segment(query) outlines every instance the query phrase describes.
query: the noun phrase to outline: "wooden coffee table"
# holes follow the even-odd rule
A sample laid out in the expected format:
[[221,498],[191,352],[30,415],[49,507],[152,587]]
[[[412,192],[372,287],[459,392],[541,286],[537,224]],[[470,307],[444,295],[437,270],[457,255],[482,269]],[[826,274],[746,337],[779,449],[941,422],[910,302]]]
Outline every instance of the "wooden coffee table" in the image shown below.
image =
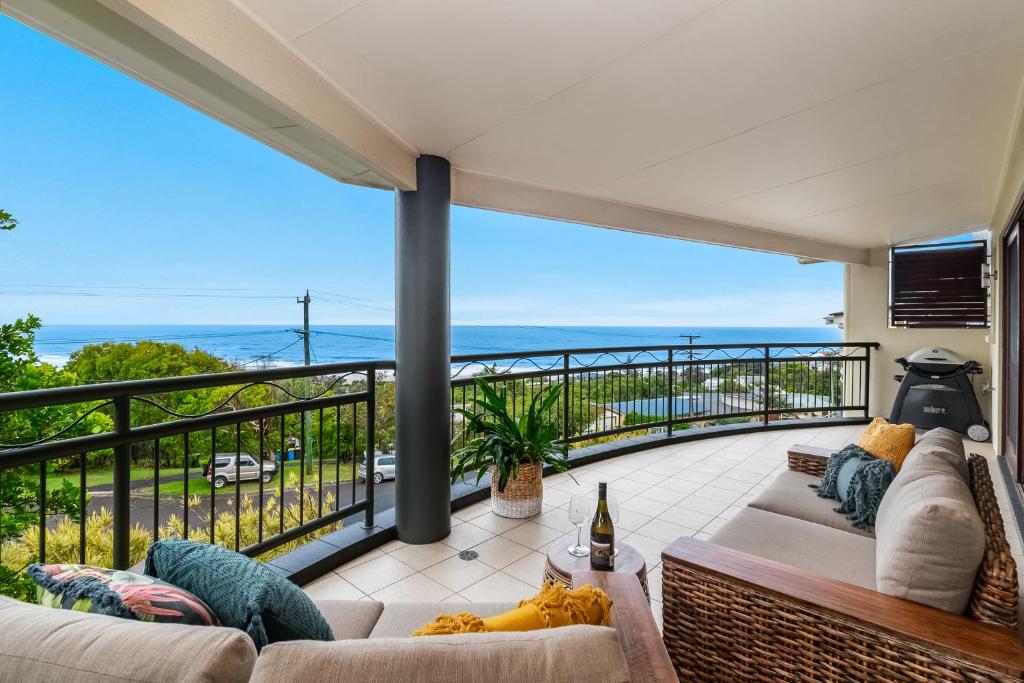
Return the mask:
[[[568,548],[576,543],[576,534],[573,533],[550,545],[544,572],[544,579],[558,582],[568,587],[572,587],[572,576],[574,572],[585,571],[592,571],[589,557],[577,557],[569,554]],[[614,573],[633,573],[639,580],[644,592],[650,601],[646,564],[642,555],[631,546],[625,543],[617,543],[618,553],[615,558]]]

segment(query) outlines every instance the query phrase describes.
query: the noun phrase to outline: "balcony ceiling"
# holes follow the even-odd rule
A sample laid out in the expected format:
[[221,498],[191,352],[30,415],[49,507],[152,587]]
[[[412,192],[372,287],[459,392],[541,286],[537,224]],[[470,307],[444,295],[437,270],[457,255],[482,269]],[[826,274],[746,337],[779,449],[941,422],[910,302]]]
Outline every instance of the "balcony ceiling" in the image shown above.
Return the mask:
[[[254,29],[317,77],[316,83],[366,119],[373,135],[393,146],[389,158],[359,151],[367,136],[289,115],[268,130],[298,129],[332,134],[351,158],[329,162],[281,147],[340,179],[378,186],[411,186],[409,159],[421,152],[445,156],[455,167],[455,199],[461,203],[712,241],[805,255],[857,261],[866,248],[986,227],[993,213],[1017,123],[1024,69],[1024,3],[1019,0],[642,0],[516,0],[181,0],[101,0],[100,5],[132,21],[214,72],[244,75],[242,88],[259,83],[244,67],[272,69],[270,50],[255,47]],[[207,105],[205,109],[250,133],[255,126]],[[24,19],[34,12],[27,0],[12,0]],[[773,246],[773,240],[801,242],[792,249]],[[236,55],[218,54],[235,41]]]

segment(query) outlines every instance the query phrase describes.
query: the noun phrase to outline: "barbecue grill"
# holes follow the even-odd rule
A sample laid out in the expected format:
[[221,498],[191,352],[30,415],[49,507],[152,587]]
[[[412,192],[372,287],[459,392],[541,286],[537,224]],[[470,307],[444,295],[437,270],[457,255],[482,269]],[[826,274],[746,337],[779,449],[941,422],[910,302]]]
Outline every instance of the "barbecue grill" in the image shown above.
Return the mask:
[[896,359],[906,372],[893,378],[901,382],[890,416],[891,423],[910,423],[921,429],[945,427],[964,434],[974,441],[987,441],[991,433],[984,419],[971,381],[973,376],[982,372],[980,363],[973,360],[965,360],[951,350],[939,347],[927,347],[918,350],[906,357]]

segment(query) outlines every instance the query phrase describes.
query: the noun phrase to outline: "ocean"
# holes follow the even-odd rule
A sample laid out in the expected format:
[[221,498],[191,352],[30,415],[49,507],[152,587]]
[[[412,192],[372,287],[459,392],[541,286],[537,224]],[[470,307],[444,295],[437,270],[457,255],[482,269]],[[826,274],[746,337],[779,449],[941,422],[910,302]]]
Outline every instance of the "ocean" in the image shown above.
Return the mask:
[[[802,327],[565,327],[514,325],[496,326],[474,326],[458,325],[452,327],[452,354],[503,353],[557,349],[681,344],[688,343],[683,335],[698,335],[693,344],[748,344],[810,342],[833,343],[842,341],[842,331],[832,326]],[[303,349],[300,336],[290,327],[267,325],[47,325],[38,331],[35,348],[42,361],[58,365],[65,364],[71,353],[85,345],[107,341],[122,342],[149,340],[179,343],[188,348],[195,347],[234,363],[251,365],[297,365],[303,363]],[[312,328],[311,341],[313,363],[343,362],[394,358],[394,327],[377,325],[322,325]]]

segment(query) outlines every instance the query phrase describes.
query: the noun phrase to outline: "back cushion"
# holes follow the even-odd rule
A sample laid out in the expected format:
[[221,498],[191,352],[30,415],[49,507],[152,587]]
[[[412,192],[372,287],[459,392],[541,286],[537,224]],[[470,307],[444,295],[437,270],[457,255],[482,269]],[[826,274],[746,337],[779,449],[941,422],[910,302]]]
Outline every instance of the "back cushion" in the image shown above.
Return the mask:
[[942,460],[957,473],[964,482],[969,484],[970,476],[962,440],[962,436],[958,433],[946,428],[935,428],[925,433],[906,457],[903,467],[910,468],[933,464],[935,460]]
[[256,652],[252,642],[242,631],[222,627],[151,623],[95,614],[30,605],[0,596],[0,681],[73,681],[77,683],[106,683],[110,681],[145,681],[149,683],[208,682],[231,683],[248,681],[256,660]]
[[957,440],[958,447],[948,448],[942,445],[927,449],[915,448],[883,497],[876,520],[876,587],[880,592],[961,614],[966,608],[973,589],[976,573],[984,554],[985,531],[970,489],[961,472],[966,466],[962,453],[962,443]]
[[324,642],[300,641],[272,644],[263,649],[252,677],[253,683],[277,683],[284,680],[313,681],[320,683],[371,683],[413,680],[417,683],[523,683],[535,681],[550,683],[616,683],[630,681],[629,672],[614,628],[580,625],[534,631],[482,633]]

